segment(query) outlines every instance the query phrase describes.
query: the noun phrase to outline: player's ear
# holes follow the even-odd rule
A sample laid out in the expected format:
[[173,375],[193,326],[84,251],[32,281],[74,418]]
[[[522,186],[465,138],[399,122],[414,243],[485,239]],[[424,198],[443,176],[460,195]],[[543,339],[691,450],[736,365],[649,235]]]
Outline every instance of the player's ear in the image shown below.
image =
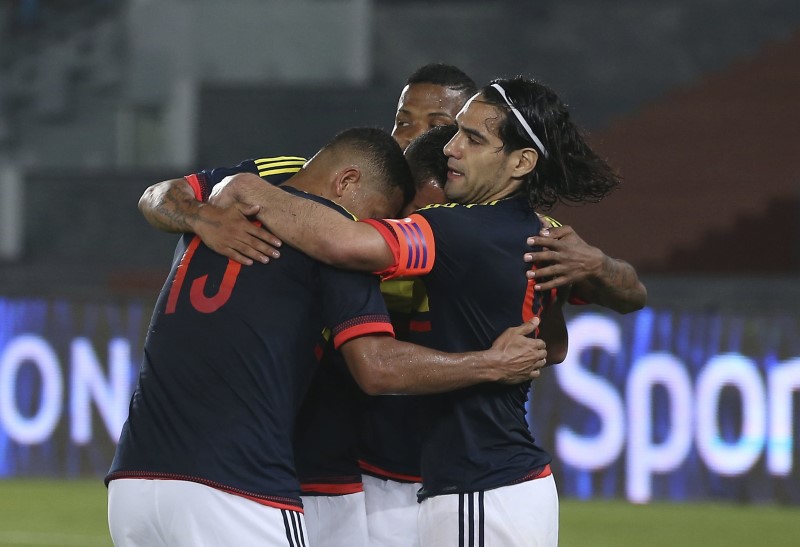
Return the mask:
[[514,177],[522,177],[533,171],[538,161],[538,152],[533,148],[525,148],[515,151],[516,157],[516,164],[514,168]]
[[350,166],[341,170],[338,174],[336,181],[336,195],[342,197],[349,186],[351,191],[355,190],[355,187],[360,183],[361,177],[361,172],[359,168],[355,166]]

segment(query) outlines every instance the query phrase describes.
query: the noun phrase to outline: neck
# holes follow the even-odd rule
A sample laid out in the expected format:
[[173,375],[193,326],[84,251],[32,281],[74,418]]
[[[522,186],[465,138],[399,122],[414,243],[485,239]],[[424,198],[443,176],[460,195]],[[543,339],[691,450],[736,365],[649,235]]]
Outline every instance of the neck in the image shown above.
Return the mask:
[[311,175],[304,169],[294,175],[284,183],[297,189],[304,192],[322,197],[334,202],[338,203],[338,196],[330,189],[329,185],[325,184],[322,178]]
[[522,181],[520,180],[512,179],[509,184],[497,189],[494,189],[486,196],[481,197],[475,202],[484,204],[510,197],[518,194],[522,185]]

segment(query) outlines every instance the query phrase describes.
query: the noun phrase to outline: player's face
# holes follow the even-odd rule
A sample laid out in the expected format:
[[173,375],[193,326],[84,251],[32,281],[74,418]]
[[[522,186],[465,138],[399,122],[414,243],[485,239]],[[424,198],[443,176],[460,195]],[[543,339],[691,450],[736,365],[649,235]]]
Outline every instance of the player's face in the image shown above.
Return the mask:
[[398,104],[392,135],[404,151],[412,139],[432,128],[437,126],[454,124],[456,115],[464,103],[464,98],[461,93],[452,89],[434,84],[426,83],[409,84],[403,89]]
[[445,202],[445,193],[439,181],[433,178],[426,181],[418,188],[414,199],[404,207],[400,214],[401,219],[406,217],[415,211],[429,204],[439,204]]
[[444,148],[444,152],[448,159],[448,172],[445,193],[449,201],[465,204],[486,202],[508,196],[519,187],[521,181],[513,179],[514,158],[503,151],[503,143],[499,136],[499,127],[506,114],[496,107],[480,100],[480,95],[475,95],[456,116],[458,132]]

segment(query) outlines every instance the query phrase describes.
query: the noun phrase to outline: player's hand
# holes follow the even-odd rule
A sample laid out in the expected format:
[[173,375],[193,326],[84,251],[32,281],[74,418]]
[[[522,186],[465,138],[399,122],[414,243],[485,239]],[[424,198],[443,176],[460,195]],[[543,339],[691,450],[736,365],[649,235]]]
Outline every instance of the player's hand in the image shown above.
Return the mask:
[[531,246],[538,245],[544,248],[540,251],[531,252],[524,254],[524,261],[534,263],[537,267],[526,273],[528,279],[536,279],[535,290],[544,291],[559,287],[570,285],[596,277],[602,268],[605,257],[603,252],[582,240],[571,226],[562,226],[553,228],[543,228],[539,235],[528,238],[527,243]]
[[490,351],[497,352],[498,381],[509,384],[515,384],[539,377],[540,371],[546,364],[547,351],[545,342],[541,339],[528,337],[535,331],[539,324],[539,318],[535,318],[518,326],[507,329],[495,340]]
[[261,208],[256,205],[247,205],[235,202],[227,207],[222,207],[212,204],[208,204],[202,209],[203,222],[196,224],[195,232],[208,247],[218,253],[244,265],[251,265],[255,262],[267,263],[271,259],[279,258],[280,254],[277,248],[281,245],[281,241],[257,222],[252,221],[249,217],[256,215]]

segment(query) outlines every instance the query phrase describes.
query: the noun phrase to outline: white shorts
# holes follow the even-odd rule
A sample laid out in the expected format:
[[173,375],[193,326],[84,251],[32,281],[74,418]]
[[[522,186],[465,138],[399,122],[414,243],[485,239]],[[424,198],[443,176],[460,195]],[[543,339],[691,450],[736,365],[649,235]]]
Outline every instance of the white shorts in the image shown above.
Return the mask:
[[110,482],[108,489],[108,518],[111,537],[116,547],[225,547],[257,546],[306,547],[305,526],[302,512],[268,506],[194,482],[169,480],[118,479]]
[[417,499],[417,493],[422,485],[418,483],[405,483],[382,479],[368,475],[362,475],[366,504],[367,522],[371,547],[419,547],[418,525],[419,505]]
[[302,496],[307,534],[310,546],[317,547],[369,547],[364,491],[357,493],[334,496]]
[[554,479],[549,476],[505,487],[470,493],[442,495],[425,499],[421,504],[419,524],[420,542],[422,547],[445,547],[556,547],[558,543],[558,497]]

